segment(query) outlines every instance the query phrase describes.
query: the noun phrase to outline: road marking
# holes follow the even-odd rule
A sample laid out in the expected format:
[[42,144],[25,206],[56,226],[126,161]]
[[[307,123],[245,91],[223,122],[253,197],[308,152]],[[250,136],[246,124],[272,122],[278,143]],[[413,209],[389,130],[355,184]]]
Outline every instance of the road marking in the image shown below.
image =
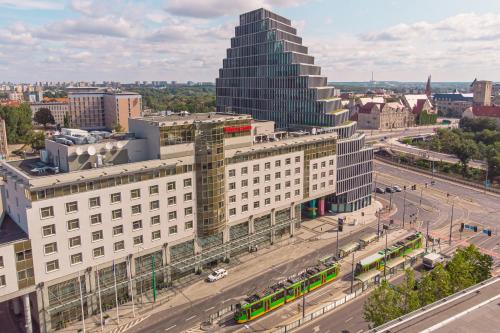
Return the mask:
[[349,318],[345,320],[345,324],[346,323],[353,319],[353,317],[349,317]]
[[229,301],[233,300],[232,299],[232,298],[228,299],[225,300],[221,302],[223,303]]
[[198,315],[194,315],[190,317],[185,320],[188,321],[196,317]]
[[363,331],[363,329],[360,330],[355,333],[362,333]]
[[214,306],[211,307],[204,310],[206,312],[212,309],[214,309]]
[[167,331],[177,326],[175,324],[165,329],[165,331]]

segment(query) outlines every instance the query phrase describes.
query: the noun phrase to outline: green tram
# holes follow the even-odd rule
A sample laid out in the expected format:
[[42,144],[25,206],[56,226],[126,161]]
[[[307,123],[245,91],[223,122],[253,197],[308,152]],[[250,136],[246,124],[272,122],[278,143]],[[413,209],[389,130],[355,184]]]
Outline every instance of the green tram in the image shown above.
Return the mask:
[[423,237],[422,233],[418,232],[414,234],[407,237],[403,240],[397,242],[385,250],[380,251],[365,258],[358,262],[356,266],[355,274],[356,276],[371,270],[376,269],[383,270],[385,263],[384,258],[385,256],[384,251],[387,251],[387,261],[388,261],[397,257],[401,257],[408,254],[414,250],[422,247],[423,241]]
[[309,268],[302,272],[291,277],[284,281],[275,284],[258,293],[247,298],[238,304],[234,316],[236,323],[244,323],[259,317],[283,305],[293,301],[305,294],[333,281],[338,275],[340,270],[340,266],[333,257],[322,259],[318,264]]

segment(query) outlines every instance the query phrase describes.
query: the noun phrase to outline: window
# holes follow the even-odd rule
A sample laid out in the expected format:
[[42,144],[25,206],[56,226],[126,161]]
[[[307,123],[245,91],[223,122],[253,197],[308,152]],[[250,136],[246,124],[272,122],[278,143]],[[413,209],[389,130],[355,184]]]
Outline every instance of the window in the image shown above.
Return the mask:
[[190,178],[186,179],[184,179],[183,182],[185,188],[187,187],[191,187],[192,185],[192,179]]
[[116,209],[118,210],[113,210],[112,213],[112,219],[114,220],[122,218],[122,209]]
[[113,236],[117,236],[123,234],[124,231],[123,226],[124,225],[117,225],[119,226],[114,226],[113,229]]
[[236,202],[236,195],[233,195],[229,196],[229,202],[232,203]]
[[334,181],[333,180],[329,180],[329,185],[333,185]]
[[177,226],[173,226],[169,227],[169,235],[173,235],[177,233]]
[[30,248],[29,250],[27,250],[19,252],[16,253],[16,258],[17,262],[20,262],[32,258],[32,252]]
[[242,167],[241,170],[241,174],[243,175],[248,174],[248,167]]
[[91,208],[100,207],[101,205],[100,201],[100,197],[94,197],[89,199],[89,207]]
[[124,242],[122,239],[121,241],[115,242],[113,246],[114,247],[114,251],[117,252],[123,250],[124,250],[125,246]]
[[6,286],[6,282],[5,275],[0,275],[0,287],[4,287]]
[[155,195],[159,194],[159,186],[157,185],[153,185],[149,187],[149,194],[151,195]]
[[267,193],[265,194],[270,193],[271,189],[271,187],[270,186],[266,186],[264,189],[264,192]]
[[332,159],[333,160],[329,160],[329,165],[334,165],[334,160]]
[[96,231],[92,232],[92,242],[94,242],[99,241],[103,239],[103,231],[101,230]]
[[271,163],[270,162],[266,162],[264,168],[265,170],[269,170],[271,166]]
[[121,193],[117,192],[119,193],[112,193],[110,196],[111,203],[117,203],[121,202]]
[[45,207],[40,209],[40,214],[42,219],[49,218],[54,216],[54,213],[53,206],[48,206],[50,207]]
[[90,221],[91,225],[101,224],[102,222],[102,215],[100,214],[95,214],[90,216]]
[[229,190],[234,190],[236,187],[235,182],[231,182],[230,184],[229,182]]
[[317,180],[318,176],[317,174],[313,174],[313,180]]
[[157,230],[152,232],[151,237],[152,241],[159,240],[161,238],[161,234],[160,230]]
[[142,210],[140,204],[136,205],[131,206],[131,211],[132,215],[140,214]]
[[55,242],[51,243],[49,243],[44,246],[44,254],[47,255],[55,253],[57,253],[57,243]]
[[255,201],[253,205],[254,208],[259,208],[260,206],[260,202],[259,201]]
[[301,159],[300,156],[296,156],[295,159],[295,161],[296,163],[300,162]]
[[141,197],[140,189],[133,189],[130,191],[131,199],[137,199]]
[[190,191],[189,193],[185,193],[184,196],[184,201],[191,201],[192,199],[192,194]]
[[172,191],[176,189],[176,185],[175,182],[168,182],[167,185],[167,191]]
[[281,184],[277,183],[279,184],[275,184],[275,190],[280,190],[281,188]]
[[285,176],[290,176],[291,174],[291,170],[289,169],[285,171]]
[[295,174],[301,173],[300,172],[300,167],[296,167],[298,168],[295,168]]
[[300,178],[298,178],[294,180],[294,184],[297,185],[301,184],[300,183]]
[[286,193],[285,194],[285,199],[290,199],[291,195],[291,194],[292,193],[288,192]]
[[168,218],[169,220],[173,220],[177,218],[177,212],[175,211],[170,212],[168,214]]
[[248,199],[248,192],[243,192],[241,195],[242,200],[244,200]]
[[184,215],[187,216],[188,216],[193,214],[193,208],[191,207],[186,207],[184,210]]
[[248,180],[242,180],[241,183],[241,187],[247,187],[248,185]]
[[322,161],[321,164],[321,168],[325,168],[326,166],[326,161]]
[[295,191],[295,196],[301,195],[300,194],[300,190],[298,189],[296,190]]
[[160,224],[160,216],[158,215],[154,216],[153,215],[150,219],[150,223],[151,225],[155,225]]
[[168,200],[168,204],[169,206],[177,204],[176,203],[176,198],[175,196],[173,197],[169,197]]
[[59,264],[58,260],[54,260],[46,263],[46,272],[50,272],[55,271],[59,269]]
[[138,221],[133,221],[132,224],[132,228],[134,231],[137,230],[142,229],[142,220],[136,220]]
[[265,205],[267,205],[271,204],[271,199],[270,198],[266,198],[265,201]]
[[275,179],[280,179],[281,177],[281,173],[280,172],[276,172],[275,175]]
[[267,182],[271,180],[271,176],[272,175],[268,174],[266,175],[265,176],[265,181]]
[[281,201],[281,196],[280,195],[276,195],[275,198],[275,202],[277,202]]
[[4,263],[3,256],[0,256],[0,268],[3,268],[4,267]]
[[193,221],[187,221],[184,226],[185,230],[189,230],[193,229]]
[[69,247],[71,248],[76,247],[81,245],[81,237],[79,236],[75,236],[77,237],[73,237],[69,239]]
[[44,226],[42,227],[42,231],[43,237],[52,236],[50,235],[55,235],[56,231],[55,224],[51,224],[51,225]]
[[260,169],[258,164],[254,164],[256,165],[253,165],[253,170],[254,172],[258,172],[259,170]]
[[158,200],[154,200],[156,201],[151,201],[150,204],[150,210],[154,210],[159,209],[159,205],[160,205]]
[[254,191],[253,189],[253,195],[255,196],[259,196],[260,194],[260,190],[259,189],[255,189]]
[[260,178],[258,177],[254,177],[253,180],[253,184],[259,184],[260,182]]
[[70,220],[67,222],[68,226],[68,231],[79,229],[80,229],[80,220],[76,219],[72,219],[74,220]]
[[313,165],[313,170],[317,170],[318,169],[318,165],[319,164],[315,163]]
[[289,188],[291,186],[291,182],[290,181],[286,181],[285,184],[285,188]]
[[83,262],[83,258],[82,253],[78,253],[70,256],[70,261],[72,266],[73,265],[78,264]]
[[275,163],[275,167],[280,167],[281,165],[281,161],[280,160],[276,160]]
[[329,173],[330,177],[331,176],[334,174],[334,170],[330,170]]
[[317,190],[317,185],[316,184],[312,186],[312,190],[314,191]]
[[229,169],[229,177],[235,177],[236,173],[235,169],[231,169],[230,171]]
[[64,204],[66,208],[66,213],[73,213],[78,211],[78,205],[76,201],[75,201]]
[[232,216],[236,215],[236,208],[231,208],[229,211],[229,215]]
[[104,248],[102,245],[101,247],[95,248],[93,250],[93,257],[96,258],[104,256]]
[[287,165],[291,164],[291,158],[286,158],[285,161],[286,166]]
[[247,212],[248,210],[248,206],[246,203],[244,206],[243,204],[241,208],[242,212]]
[[321,176],[322,178],[326,177],[326,172],[321,172]]

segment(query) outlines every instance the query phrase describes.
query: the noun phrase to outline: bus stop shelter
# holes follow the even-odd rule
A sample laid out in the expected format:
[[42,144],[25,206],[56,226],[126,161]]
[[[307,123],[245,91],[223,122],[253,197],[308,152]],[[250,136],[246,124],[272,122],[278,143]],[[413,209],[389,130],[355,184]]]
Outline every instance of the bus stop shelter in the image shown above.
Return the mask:
[[423,257],[425,253],[425,249],[423,248],[419,248],[404,256],[409,260],[409,262],[410,266],[414,266],[417,263],[418,259]]
[[398,257],[388,261],[386,265],[386,270],[388,270],[389,274],[395,274],[398,270],[406,268],[405,267],[405,261],[406,261],[405,257]]
[[344,245],[339,248],[339,257],[342,258],[346,257],[346,256],[355,251],[359,248],[359,244],[356,242],[349,242],[349,243]]
[[362,286],[363,291],[370,287],[371,285],[380,283],[380,278],[381,272],[378,270],[374,270],[363,273],[356,277],[356,280],[360,281]]

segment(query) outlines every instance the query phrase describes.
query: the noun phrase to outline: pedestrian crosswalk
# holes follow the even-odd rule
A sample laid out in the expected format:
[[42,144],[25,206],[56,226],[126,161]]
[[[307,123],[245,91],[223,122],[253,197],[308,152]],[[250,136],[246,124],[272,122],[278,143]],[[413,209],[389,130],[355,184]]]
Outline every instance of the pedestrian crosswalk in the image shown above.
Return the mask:
[[129,329],[133,327],[150,317],[152,315],[145,315],[145,316],[137,318],[133,320],[110,331],[110,333],[121,333],[125,332]]

